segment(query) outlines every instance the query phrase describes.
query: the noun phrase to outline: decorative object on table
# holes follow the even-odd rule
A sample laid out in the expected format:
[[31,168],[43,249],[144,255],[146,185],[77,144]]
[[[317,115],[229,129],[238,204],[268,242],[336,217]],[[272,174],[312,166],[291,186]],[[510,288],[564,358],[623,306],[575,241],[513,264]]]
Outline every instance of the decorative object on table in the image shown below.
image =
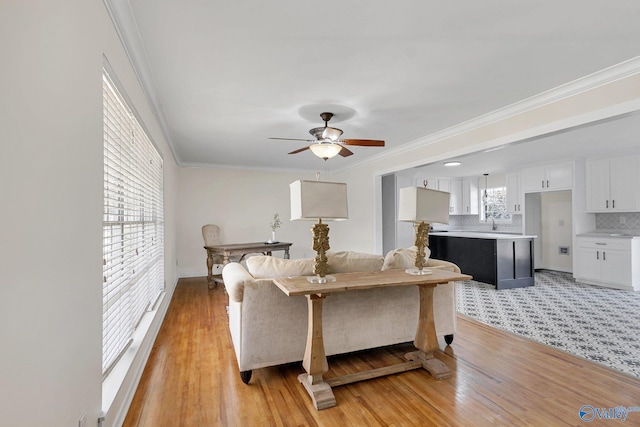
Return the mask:
[[272,237],[266,242],[270,244],[277,243],[278,243],[277,239],[276,238],[276,230],[281,227],[282,223],[279,217],[279,213],[275,213],[273,217],[273,221],[270,225],[272,232]]
[[383,140],[353,139],[339,139],[343,132],[341,129],[328,127],[328,122],[335,114],[328,112],[323,112],[320,115],[326,126],[310,129],[309,133],[316,138],[315,140],[288,138],[268,138],[272,139],[311,142],[311,145],[293,151],[287,154],[296,154],[310,149],[315,155],[325,160],[334,157],[339,154],[343,157],[351,156],[353,152],[346,148],[345,145],[356,146],[383,147],[385,144]]
[[449,207],[450,193],[425,188],[415,187],[407,187],[399,189],[399,209],[398,220],[405,221],[414,222],[415,234],[415,240],[414,244],[417,249],[415,260],[415,268],[404,270],[410,274],[430,274],[430,270],[424,269],[425,265],[425,247],[428,246],[428,236],[430,225],[434,223],[448,224],[449,220]]
[[327,224],[322,223],[322,220],[348,220],[347,189],[345,183],[299,180],[290,184],[291,207],[291,220],[318,220],[317,224],[312,227],[313,244],[312,248],[316,253],[314,271],[316,275],[308,277],[309,282],[322,283],[335,281],[334,277],[328,275],[328,265],[326,253],[330,248],[328,232],[329,228]]

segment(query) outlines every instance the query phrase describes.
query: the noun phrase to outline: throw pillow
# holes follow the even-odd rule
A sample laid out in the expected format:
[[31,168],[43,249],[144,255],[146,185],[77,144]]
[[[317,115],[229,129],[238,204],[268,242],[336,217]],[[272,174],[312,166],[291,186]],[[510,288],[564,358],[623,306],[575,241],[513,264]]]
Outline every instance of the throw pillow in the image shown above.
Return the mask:
[[[395,269],[402,269],[414,267],[417,248],[414,246],[410,248],[400,248],[390,251],[385,257],[382,270]],[[425,263],[429,259],[430,251],[428,247],[425,250]]]
[[314,259],[285,259],[271,256],[259,255],[250,257],[246,261],[247,269],[252,276],[257,279],[264,278],[270,278],[313,275]]
[[356,272],[379,271],[383,264],[384,258],[380,255],[347,251],[339,251],[337,252],[327,252],[329,273],[333,274],[351,272]]

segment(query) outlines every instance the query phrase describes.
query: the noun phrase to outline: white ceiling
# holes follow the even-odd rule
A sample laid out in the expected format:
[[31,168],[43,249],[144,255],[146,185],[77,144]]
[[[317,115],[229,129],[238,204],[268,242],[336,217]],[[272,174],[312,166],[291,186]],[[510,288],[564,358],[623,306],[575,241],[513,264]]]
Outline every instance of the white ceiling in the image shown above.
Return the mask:
[[[324,162],[308,151],[293,156],[286,153],[306,145],[302,142],[269,140],[268,137],[309,138],[308,129],[323,125],[319,115],[323,110],[337,113],[330,123],[344,130],[344,138],[385,139],[386,148],[354,148],[355,156],[328,160],[330,167],[340,169],[410,142],[638,56],[640,52],[640,3],[636,0],[576,0],[523,2],[510,0],[464,0],[453,2],[410,0],[359,2],[351,0],[328,0],[321,2],[294,0],[263,1],[249,0],[232,2],[196,0],[180,1],[129,0],[122,2],[106,0],[111,9],[120,11],[114,18],[180,165],[210,165],[284,169],[318,169]],[[579,137],[564,132],[556,137],[572,142]]]
[[633,153],[640,154],[640,114],[635,113],[618,117],[614,119],[592,123],[541,137],[531,139],[485,151],[448,159],[462,162],[459,166],[446,166],[444,161],[402,171],[403,174],[424,174],[435,177],[459,177],[480,176],[485,173],[492,174],[520,171],[523,167],[550,162],[557,162],[579,158],[588,158],[609,157]]

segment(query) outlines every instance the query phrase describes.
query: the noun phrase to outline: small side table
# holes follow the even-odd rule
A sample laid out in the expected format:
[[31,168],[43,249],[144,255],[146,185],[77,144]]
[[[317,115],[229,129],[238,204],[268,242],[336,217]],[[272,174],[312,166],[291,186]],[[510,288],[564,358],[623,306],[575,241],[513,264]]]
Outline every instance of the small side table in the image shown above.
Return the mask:
[[259,242],[252,242],[250,243],[241,243],[223,244],[211,246],[203,246],[207,253],[207,266],[208,272],[207,279],[209,289],[214,289],[217,283],[212,273],[213,263],[213,258],[216,254],[222,256],[224,265],[228,264],[232,256],[240,255],[238,262],[242,261],[247,254],[254,253],[261,253],[265,255],[271,256],[273,251],[284,250],[284,259],[290,259],[289,249],[292,243],[284,242],[271,243]]

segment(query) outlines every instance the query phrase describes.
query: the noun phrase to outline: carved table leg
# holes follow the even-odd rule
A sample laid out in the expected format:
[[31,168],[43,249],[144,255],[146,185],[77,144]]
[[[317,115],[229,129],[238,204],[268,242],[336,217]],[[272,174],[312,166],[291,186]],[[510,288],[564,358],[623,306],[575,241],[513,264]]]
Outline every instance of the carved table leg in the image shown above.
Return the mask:
[[405,357],[410,360],[422,360],[423,368],[429,371],[433,377],[439,380],[450,378],[451,374],[447,366],[441,361],[435,358],[433,354],[439,347],[435,329],[435,323],[433,313],[433,287],[425,285],[418,285],[420,294],[420,311],[417,329],[414,344],[419,351],[408,353]]
[[213,269],[213,255],[212,251],[208,250],[207,251],[207,262],[206,260],[208,272],[207,278],[208,288],[210,290],[214,288],[216,284],[213,280],[212,267]]
[[324,348],[322,328],[322,308],[323,300],[328,295],[307,295],[308,303],[308,330],[306,346],[303,361],[303,366],[307,373],[298,375],[298,379],[304,386],[308,393],[311,397],[315,408],[319,410],[335,406],[336,401],[331,388],[324,380],[322,375],[329,370]]

